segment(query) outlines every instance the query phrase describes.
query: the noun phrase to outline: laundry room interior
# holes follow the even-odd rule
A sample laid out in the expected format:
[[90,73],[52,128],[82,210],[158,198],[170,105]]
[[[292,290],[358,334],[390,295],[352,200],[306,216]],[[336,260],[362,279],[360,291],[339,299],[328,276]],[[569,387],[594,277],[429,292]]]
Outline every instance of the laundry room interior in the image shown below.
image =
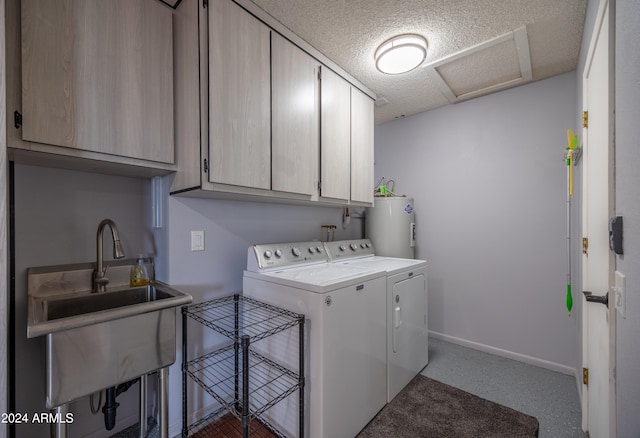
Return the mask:
[[[299,379],[275,405],[257,415],[274,436],[367,437],[401,390],[389,395],[389,352],[402,317],[408,326],[409,310],[394,307],[390,272],[364,267],[353,281],[337,277],[334,291],[324,277],[301,293],[302,273],[356,269],[356,261],[341,259],[343,253],[359,253],[422,261],[425,307],[415,319],[425,322],[410,354],[424,350],[424,362],[410,377],[423,376],[506,407],[534,420],[532,436],[547,437],[636,437],[640,431],[639,347],[636,338],[640,325],[640,172],[639,124],[640,104],[639,5],[612,0],[518,1],[524,11],[497,1],[461,2],[455,15],[426,19],[442,2],[406,0],[395,16],[381,18],[374,5],[358,0],[359,24],[336,34],[311,23],[315,13],[343,28],[352,9],[341,2],[242,0],[138,0],[159,9],[172,73],[170,97],[153,102],[171,107],[169,132],[162,122],[139,135],[172,140],[171,158],[133,156],[101,146],[90,151],[64,142],[97,138],[116,144],[117,140],[101,123],[91,124],[91,110],[59,129],[62,141],[43,128],[29,128],[28,110],[38,113],[40,99],[66,100],[62,93],[31,92],[25,83],[38,77],[37,68],[26,69],[32,44],[46,29],[46,12],[58,17],[55,5],[29,12],[24,0],[0,0],[0,85],[3,114],[0,129],[2,267],[8,272],[0,285],[3,366],[0,437],[149,437],[208,436],[206,427],[188,428],[223,405],[242,422],[251,410],[239,408],[237,377],[234,403],[223,402],[201,386],[206,371],[185,372],[185,360],[216,350],[227,341],[226,330],[210,330],[197,314],[199,307],[236,295],[247,307],[255,300],[305,317],[288,325],[285,332],[257,342],[255,353],[287,362]],[[133,383],[117,395],[115,427],[106,428],[102,386],[78,397],[53,402],[51,353],[67,317],[39,325],[31,313],[38,300],[35,274],[87,268],[88,295],[111,293],[97,290],[96,278],[111,276],[114,286],[124,262],[115,260],[115,240],[122,241],[126,263],[146,262],[150,281],[185,299],[168,310],[172,342],[168,362],[110,384]],[[276,142],[295,138],[303,123],[278,126],[277,119],[291,116],[279,110],[276,90],[292,78],[266,79],[272,90],[265,97],[270,115],[230,133],[218,128],[227,113],[260,107],[261,101],[234,99],[235,88],[214,85],[212,80],[226,64],[211,61],[221,54],[202,45],[219,27],[228,34],[233,26],[216,17],[228,13],[227,3],[249,15],[272,35],[266,46],[275,58],[282,37],[321,63],[322,82],[332,74],[346,82],[352,109],[363,97],[371,116],[365,120],[346,115],[351,151],[346,158],[323,156],[323,147],[338,129],[324,133],[322,124],[333,116],[319,110],[311,133],[318,142],[311,163],[291,148],[276,151]],[[605,248],[609,289],[587,291],[585,275],[585,189],[594,191],[584,173],[586,78],[602,22],[609,24],[608,80],[606,84],[609,173],[601,190],[609,193],[607,218],[624,217],[623,253]],[[598,384],[585,385],[589,326],[584,310],[593,308],[606,315],[606,373],[606,416],[591,415]],[[389,39],[401,34],[424,34],[426,60],[409,73],[385,74],[375,67],[374,52]],[[524,27],[530,53],[529,79],[499,70],[503,52],[469,57],[451,68],[437,63],[499,37],[488,49],[518,47]],[[410,250],[410,255],[383,252],[386,225],[371,236],[371,217],[380,199],[399,199],[412,218],[393,241]],[[319,336],[321,309],[340,309],[338,285],[376,290],[382,304],[344,315],[349,325],[330,327]],[[246,132],[266,123],[270,155],[260,157],[250,149],[217,169],[216,159],[227,160],[224,141],[216,151],[216,135],[253,144]],[[327,194],[341,179],[323,169],[346,163],[352,179],[345,196]],[[85,97],[64,101],[70,113],[110,94],[96,85]],[[124,132],[128,123],[146,124],[135,105],[109,121]],[[312,187],[305,193],[274,186],[311,168],[312,179],[293,184]],[[141,69],[156,90],[163,86],[165,71]],[[539,51],[571,53],[571,57],[535,64]],[[90,332],[92,347],[115,342],[102,329]],[[60,354],[77,364],[86,359],[77,343]],[[353,408],[350,397],[381,400],[377,405]],[[229,38],[232,50],[249,50],[251,62],[262,62],[253,50]],[[558,26],[573,34],[561,41],[547,36]],[[239,70],[236,81],[252,83],[265,80]],[[362,190],[353,177],[369,159]],[[81,137],[75,123],[86,123],[96,137]],[[54,111],[52,127],[64,125],[66,112]],[[620,276],[626,279],[623,304],[616,296]],[[272,169],[263,187],[256,174],[264,167]],[[607,307],[586,300],[609,293]],[[471,81],[477,91],[451,86],[456,81]],[[63,415],[39,422],[33,419],[46,412]],[[457,18],[476,27],[444,26]],[[457,33],[484,35],[472,44]],[[249,188],[233,180],[238,174],[252,181]],[[371,150],[359,150],[353,145],[365,138]],[[276,171],[277,154],[291,154]],[[238,368],[239,340],[236,318],[235,353]],[[251,378],[252,370],[235,371],[235,376]],[[427,103],[422,88],[439,97]],[[32,32],[28,12],[40,23]],[[69,330],[88,327],[84,319]],[[375,343],[376,352],[358,350]],[[135,367],[125,357],[118,366]],[[611,228],[601,230],[608,244]],[[350,412],[359,422],[341,419]],[[62,273],[56,284],[70,283]],[[74,50],[94,50],[77,43]]]

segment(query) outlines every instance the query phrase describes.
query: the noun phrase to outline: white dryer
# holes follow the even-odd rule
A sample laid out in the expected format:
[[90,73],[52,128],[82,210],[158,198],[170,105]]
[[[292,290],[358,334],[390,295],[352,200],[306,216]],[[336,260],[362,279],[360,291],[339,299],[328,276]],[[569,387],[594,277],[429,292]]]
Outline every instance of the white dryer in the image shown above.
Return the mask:
[[[328,257],[321,242],[298,242],[252,246],[248,251],[247,266],[243,280],[243,294],[306,316],[306,350],[309,354],[305,360],[305,398],[306,436],[316,438],[354,437],[386,403],[387,396],[386,375],[387,370],[386,341],[386,272],[367,268],[328,263]],[[299,404],[298,396],[287,397],[264,414],[289,436],[297,436]],[[276,335],[255,344],[264,353],[288,364],[297,365],[297,336],[285,337]]]
[[367,239],[358,240],[327,242],[325,245],[329,258],[334,264],[346,267],[359,267],[376,271],[381,270],[386,271],[386,313],[387,335],[387,401],[391,401],[428,363],[428,310],[427,261],[421,260],[376,256],[372,242]]

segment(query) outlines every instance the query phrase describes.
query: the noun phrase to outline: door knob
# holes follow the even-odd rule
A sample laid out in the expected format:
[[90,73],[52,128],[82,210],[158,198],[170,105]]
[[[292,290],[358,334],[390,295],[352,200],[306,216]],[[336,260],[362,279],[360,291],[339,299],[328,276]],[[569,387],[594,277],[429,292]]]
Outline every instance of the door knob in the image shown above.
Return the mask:
[[585,298],[588,302],[593,302],[602,304],[608,307],[608,298],[609,292],[608,292],[603,296],[596,296],[592,294],[592,292],[587,291],[583,291]]

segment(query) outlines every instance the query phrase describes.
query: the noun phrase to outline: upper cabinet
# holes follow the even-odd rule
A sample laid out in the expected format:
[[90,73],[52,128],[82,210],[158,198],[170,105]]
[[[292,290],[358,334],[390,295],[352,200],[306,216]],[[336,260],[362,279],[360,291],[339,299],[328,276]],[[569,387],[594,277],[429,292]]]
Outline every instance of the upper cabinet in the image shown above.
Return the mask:
[[[199,46],[199,52],[181,55],[175,69],[176,89],[188,91],[190,97],[177,95],[176,136],[178,171],[171,190],[172,194],[286,202],[305,202],[341,205],[371,205],[373,200],[373,94],[365,94],[353,85],[347,74],[248,0],[209,0],[206,7],[198,2],[182,2],[175,13],[176,39],[181,48]],[[193,114],[200,111],[199,145],[193,135]],[[200,91],[194,91],[188,86],[196,76],[200,78]],[[352,101],[356,92],[359,99],[354,108]]]
[[320,195],[324,198],[343,200],[349,200],[350,196],[351,166],[351,85],[345,80],[328,68],[321,68],[321,130]]
[[264,189],[271,189],[271,151],[270,136],[271,132],[270,51],[270,29],[231,1],[209,1],[208,13],[209,21],[209,104],[209,182]]
[[357,202],[370,203],[374,202],[373,188],[374,180],[374,103],[372,99],[356,88],[352,87],[351,94],[351,200]]
[[21,1],[21,30],[19,34],[22,60],[20,76],[13,79],[21,82],[21,100],[15,99],[15,108],[8,108],[21,114],[21,141],[10,141],[9,147],[22,149],[171,170],[174,157],[173,21],[171,9],[156,0],[70,0],[53,2],[49,0]]
[[318,80],[319,62],[274,31],[272,38],[272,190],[311,195],[317,194],[317,181],[319,145],[318,128],[319,123]]

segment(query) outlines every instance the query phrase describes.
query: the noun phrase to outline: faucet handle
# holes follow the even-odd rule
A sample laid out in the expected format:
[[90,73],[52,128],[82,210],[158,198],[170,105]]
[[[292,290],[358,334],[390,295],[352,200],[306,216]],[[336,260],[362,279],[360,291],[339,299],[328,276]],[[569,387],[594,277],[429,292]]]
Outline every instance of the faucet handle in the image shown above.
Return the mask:
[[107,264],[103,269],[102,272],[98,272],[98,269],[94,270],[93,280],[94,284],[93,286],[94,292],[104,292],[109,281],[106,275],[109,267]]

